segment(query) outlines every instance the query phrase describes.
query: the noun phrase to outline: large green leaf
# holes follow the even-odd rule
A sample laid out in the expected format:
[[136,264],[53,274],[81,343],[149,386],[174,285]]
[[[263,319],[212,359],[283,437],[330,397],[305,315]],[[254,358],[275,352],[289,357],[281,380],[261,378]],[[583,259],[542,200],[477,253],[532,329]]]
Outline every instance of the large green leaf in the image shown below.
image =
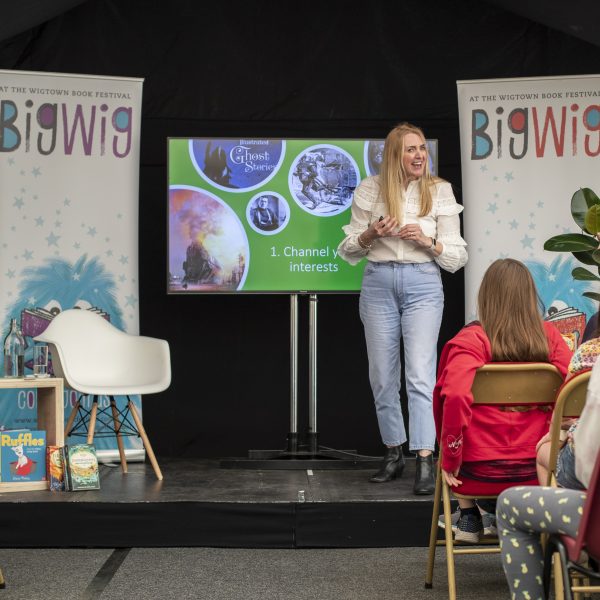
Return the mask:
[[594,235],[600,231],[600,205],[595,205],[590,207],[586,214],[585,219],[585,228],[588,233]]
[[583,295],[584,296],[600,302],[600,294],[599,294],[595,292],[584,292]]
[[572,275],[575,280],[592,281],[600,281],[600,277],[592,273],[586,269],[582,267],[578,267],[572,270]]
[[600,255],[597,262],[594,257],[596,251],[592,252],[593,251],[586,251],[584,252],[572,252],[573,256],[580,262],[589,265],[599,266],[597,265],[600,264]]
[[599,204],[600,204],[600,198],[589,188],[582,188],[573,194],[571,201],[571,213],[576,223],[581,229],[585,229],[585,219],[588,209]]
[[564,234],[552,237],[544,242],[544,249],[549,251],[562,252],[582,252],[592,250],[596,250],[598,247],[598,240],[588,235],[570,233],[572,234]]

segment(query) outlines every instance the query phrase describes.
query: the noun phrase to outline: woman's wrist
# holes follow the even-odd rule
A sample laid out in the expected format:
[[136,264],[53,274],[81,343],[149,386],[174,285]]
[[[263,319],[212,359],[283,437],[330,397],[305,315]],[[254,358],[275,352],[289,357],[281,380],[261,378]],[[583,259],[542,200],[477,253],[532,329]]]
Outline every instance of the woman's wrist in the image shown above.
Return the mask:
[[365,239],[364,231],[363,233],[359,234],[357,239],[358,243],[363,249],[367,250],[371,248],[373,244],[373,240],[369,240]]

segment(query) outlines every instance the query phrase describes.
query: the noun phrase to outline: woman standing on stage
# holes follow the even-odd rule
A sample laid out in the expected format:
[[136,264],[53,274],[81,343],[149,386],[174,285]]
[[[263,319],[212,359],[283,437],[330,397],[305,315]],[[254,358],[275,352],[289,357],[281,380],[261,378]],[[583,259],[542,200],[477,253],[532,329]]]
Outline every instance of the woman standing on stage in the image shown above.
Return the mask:
[[364,326],[369,364],[369,374],[382,441],[386,448],[381,469],[369,480],[375,483],[387,482],[402,474],[404,462],[401,446],[407,439],[399,398],[401,369],[400,342],[404,344],[404,357],[409,416],[409,450],[417,454],[414,494],[432,494],[435,486],[432,452],[435,446],[435,429],[432,410],[432,395],[436,373],[437,344],[444,303],[443,291],[439,267],[453,273],[467,263],[466,244],[460,234],[459,214],[463,209],[455,200],[450,183],[430,174],[426,141],[422,130],[406,122],[394,127],[386,138],[380,174],[365,178],[355,190],[350,224],[343,228],[346,236],[339,245],[339,255],[352,265],[367,257],[360,297],[360,316]]

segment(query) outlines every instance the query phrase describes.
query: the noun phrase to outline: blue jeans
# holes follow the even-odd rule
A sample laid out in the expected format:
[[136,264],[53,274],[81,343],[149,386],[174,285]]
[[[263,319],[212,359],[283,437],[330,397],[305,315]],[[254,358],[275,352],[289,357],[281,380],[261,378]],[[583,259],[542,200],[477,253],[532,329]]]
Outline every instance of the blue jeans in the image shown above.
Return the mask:
[[435,262],[420,263],[368,262],[364,272],[359,304],[361,320],[364,326],[369,364],[369,376],[374,398],[379,427],[383,443],[388,446],[400,445],[407,440],[399,398],[401,375],[400,344],[401,337],[404,345],[405,371],[409,416],[409,449],[413,451],[424,449],[435,450],[435,428],[432,409],[432,396],[436,376],[437,344],[444,303],[443,291],[439,269]]

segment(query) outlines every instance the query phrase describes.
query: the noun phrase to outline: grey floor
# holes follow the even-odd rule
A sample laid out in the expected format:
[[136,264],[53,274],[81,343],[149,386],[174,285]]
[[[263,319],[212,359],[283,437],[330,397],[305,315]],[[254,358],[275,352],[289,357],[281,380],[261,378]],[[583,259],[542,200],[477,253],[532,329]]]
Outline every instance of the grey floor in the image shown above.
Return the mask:
[[[438,550],[433,589],[425,590],[423,584],[427,548],[275,550],[205,548],[134,548],[123,549],[0,549],[0,564],[6,580],[6,589],[0,591],[0,600],[92,600],[96,599],[127,600],[140,599],[277,600],[441,600],[447,598],[448,591],[443,550]],[[498,555],[457,556],[456,565],[459,600],[506,600],[509,596]]]

